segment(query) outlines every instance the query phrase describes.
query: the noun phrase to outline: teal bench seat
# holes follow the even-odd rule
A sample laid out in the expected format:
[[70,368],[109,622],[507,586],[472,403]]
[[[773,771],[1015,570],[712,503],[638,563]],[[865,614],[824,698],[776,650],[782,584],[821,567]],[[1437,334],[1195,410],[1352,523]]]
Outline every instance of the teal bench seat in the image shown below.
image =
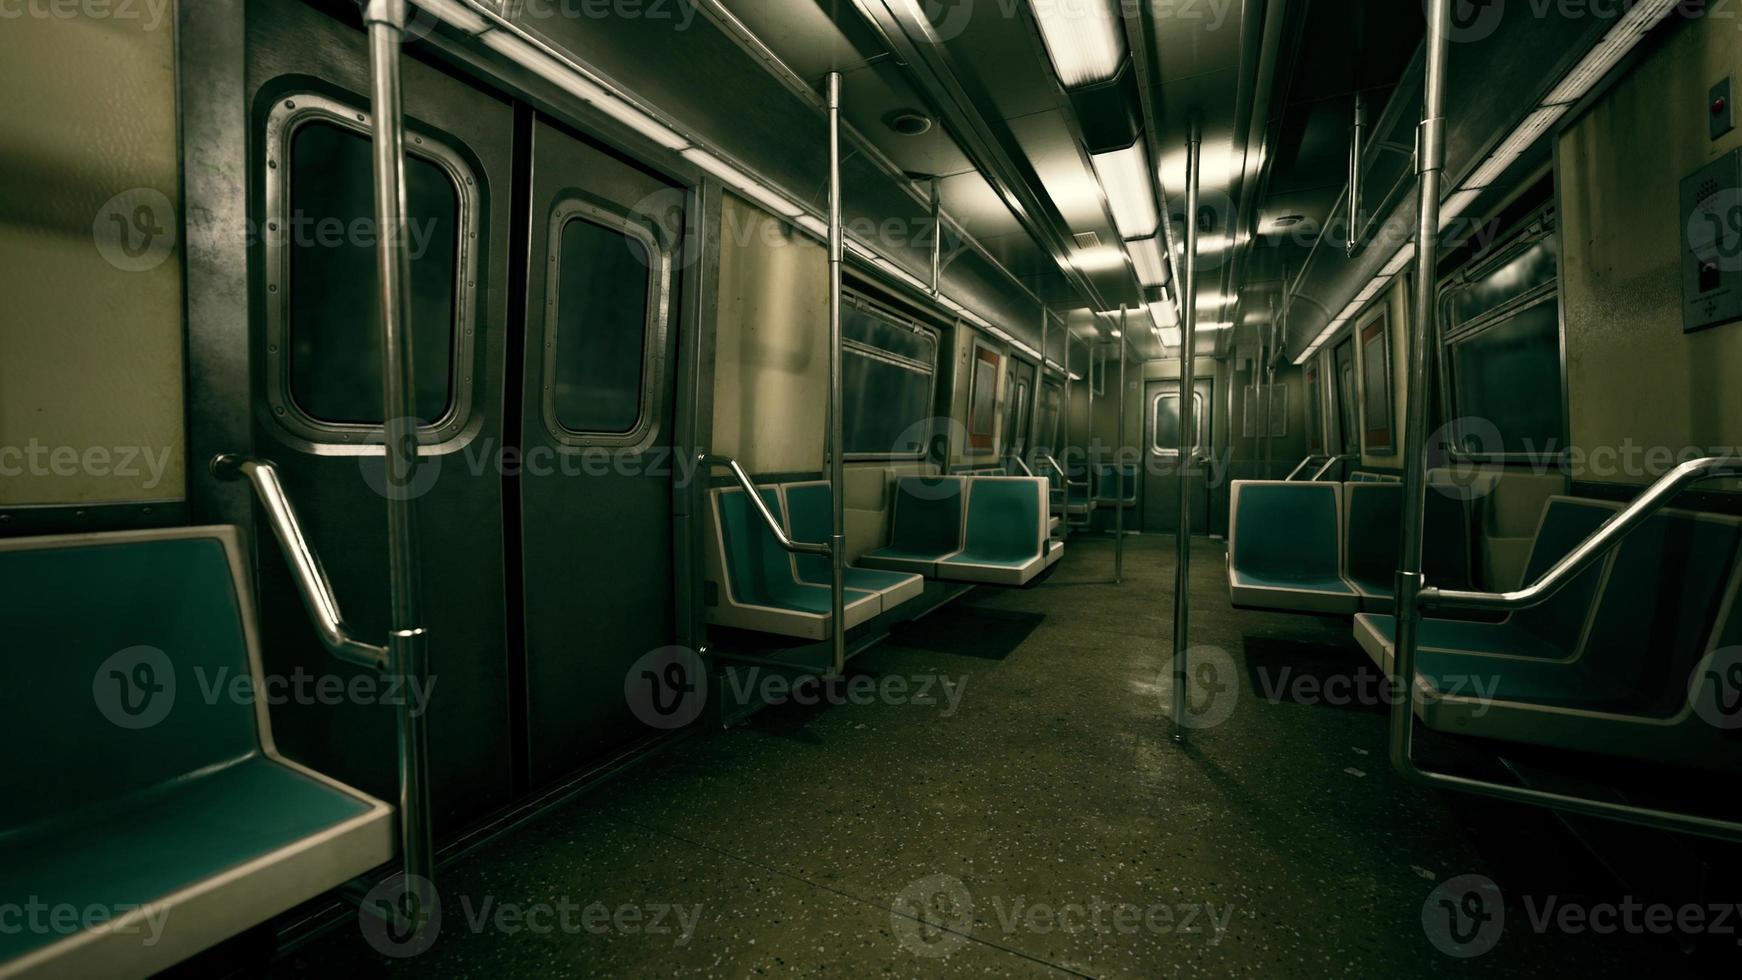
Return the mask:
[[890,544],[859,556],[859,564],[865,567],[918,574],[930,578],[938,577],[938,562],[957,554],[962,548],[967,478],[959,476],[903,477],[896,481],[890,520]]
[[11,635],[0,660],[0,734],[9,746],[5,792],[0,794],[0,905],[75,909],[90,922],[25,918],[22,929],[0,930],[0,977],[147,975],[158,972],[390,861],[394,852],[393,808],[277,755],[264,702],[250,694],[266,690],[238,534],[228,527],[83,535],[0,541],[0,615]]
[[[711,490],[712,540],[708,553],[709,579],[717,586],[706,608],[707,621],[713,624],[820,641],[832,635],[831,587],[800,580],[792,555],[785,550],[763,522],[743,490],[735,487]],[[850,629],[873,618],[883,610],[877,592],[848,589],[843,594],[844,627]],[[780,494],[773,488],[758,488],[764,503],[783,527],[788,527]]]
[[967,485],[966,524],[962,549],[937,562],[937,576],[943,579],[1010,586],[1026,585],[1057,559],[1048,540],[1046,496],[1048,483],[1042,478],[1018,477],[975,477]]
[[[1498,623],[1423,617],[1420,629],[1419,649],[1501,654],[1555,660],[1571,660],[1578,652],[1587,632],[1593,607],[1607,562],[1590,568],[1546,602],[1533,608],[1517,611]],[[1526,581],[1538,578],[1612,516],[1620,506],[1607,502],[1554,496],[1545,505],[1525,573]],[[1355,617],[1355,638],[1377,666],[1388,670],[1394,648],[1395,618],[1388,614],[1366,613]],[[1431,586],[1440,584],[1430,573],[1427,580]]]
[[[1369,612],[1390,612],[1394,605],[1394,578],[1398,567],[1402,520],[1403,487],[1398,482],[1375,479],[1344,484],[1344,578],[1359,594],[1362,608]],[[1466,589],[1471,585],[1469,516],[1461,490],[1431,480],[1425,497],[1423,552],[1424,571],[1430,581],[1445,588]]]
[[[782,485],[781,490],[786,511],[788,533],[796,541],[810,543],[826,543],[832,534],[832,496],[826,480]],[[882,612],[887,613],[904,603],[921,595],[924,589],[924,577],[914,573],[865,568],[848,565],[843,570],[844,588],[874,593],[879,597]],[[797,576],[801,582],[827,586],[832,584],[832,566],[829,558],[816,555],[795,554],[791,556]]]
[[1232,485],[1228,570],[1230,597],[1236,607],[1335,614],[1357,612],[1360,607],[1360,593],[1342,577],[1342,484],[1275,481],[1235,481]]
[[[1742,624],[1737,606],[1742,550],[1742,519],[1664,509],[1627,536],[1611,558],[1582,574],[1560,594],[1575,593],[1568,608],[1554,609],[1557,598],[1512,616],[1501,631],[1479,634],[1485,624],[1461,623],[1453,633],[1438,619],[1429,640],[1446,648],[1419,651],[1417,685],[1429,696],[1417,706],[1417,713],[1430,728],[1496,739],[1733,771],[1742,769],[1730,734],[1699,715],[1699,698],[1710,698],[1711,665],[1736,643]],[[1591,531],[1616,509],[1607,503],[1550,498],[1525,578],[1534,579],[1578,541],[1567,542],[1571,514],[1582,515]],[[1357,626],[1376,635],[1379,653],[1389,665],[1393,624],[1382,620]],[[1547,642],[1549,629],[1559,630],[1558,643]],[[1531,612],[1543,621],[1519,624]],[[1580,601],[1590,608],[1578,616]]]

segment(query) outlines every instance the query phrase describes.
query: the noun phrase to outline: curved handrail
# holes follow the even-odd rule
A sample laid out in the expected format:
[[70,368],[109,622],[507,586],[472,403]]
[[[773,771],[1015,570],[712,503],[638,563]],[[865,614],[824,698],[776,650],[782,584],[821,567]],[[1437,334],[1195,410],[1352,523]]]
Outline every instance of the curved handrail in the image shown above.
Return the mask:
[[1308,455],[1284,477],[1285,482],[1292,481],[1303,471],[1316,460],[1323,458],[1323,454],[1313,453]]
[[1716,456],[1693,460],[1680,465],[1653,484],[1629,505],[1611,517],[1535,581],[1519,589],[1501,593],[1449,590],[1425,587],[1417,595],[1417,605],[1424,610],[1440,609],[1510,611],[1531,608],[1544,602],[1617,547],[1625,537],[1661,509],[1690,484],[1708,479],[1742,476],[1742,456]]
[[830,556],[831,552],[829,545],[793,541],[784,531],[761,497],[759,490],[737,461],[730,457],[708,454],[699,456],[699,462],[704,466],[726,468],[731,471],[753,505],[754,509],[781,547],[790,553]]
[[1355,459],[1355,455],[1349,454],[1333,455],[1326,457],[1322,466],[1314,472],[1307,482],[1317,482],[1337,463]]
[[336,596],[317,554],[304,535],[299,519],[271,461],[224,453],[210,460],[210,470],[217,479],[227,481],[245,479],[252,485],[290,568],[297,590],[327,649],[339,659],[354,664],[386,671],[389,661],[388,649],[356,639],[345,622]]

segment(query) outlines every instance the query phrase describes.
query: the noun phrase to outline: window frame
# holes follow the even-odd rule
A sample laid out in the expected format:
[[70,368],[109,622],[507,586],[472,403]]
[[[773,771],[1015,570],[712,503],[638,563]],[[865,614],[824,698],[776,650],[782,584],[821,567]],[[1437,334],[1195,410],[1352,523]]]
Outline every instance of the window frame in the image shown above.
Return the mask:
[[[1179,399],[1180,392],[1176,389],[1159,391],[1151,399],[1149,410],[1149,422],[1151,438],[1150,452],[1157,457],[1177,458],[1180,454],[1178,446],[1161,447],[1156,440],[1160,436],[1158,410],[1161,402],[1167,398]],[[1193,417],[1195,432],[1191,453],[1194,458],[1202,454],[1208,434],[1208,425],[1205,413],[1205,401],[1201,392],[1194,390],[1192,394],[1194,409]],[[1180,415],[1176,408],[1176,419]]]
[[[384,424],[331,422],[317,419],[303,409],[291,395],[290,281],[291,247],[279,229],[285,227],[290,213],[290,153],[300,129],[311,124],[329,124],[371,140],[371,114],[337,99],[307,90],[277,96],[266,123],[264,230],[256,229],[263,253],[266,397],[273,418],[297,447],[322,455],[385,455]],[[405,152],[443,169],[452,184],[458,204],[450,383],[452,395],[444,416],[418,428],[418,442],[433,454],[456,451],[481,428],[474,383],[478,325],[476,318],[478,243],[481,231],[480,182],[459,150],[421,129],[407,125]]]
[[[1473,288],[1480,280],[1521,257],[1542,242],[1559,234],[1554,207],[1547,204],[1522,221],[1511,238],[1490,255],[1468,264],[1441,286],[1435,320],[1438,363],[1439,400],[1449,432],[1445,450],[1449,459],[1461,463],[1525,464],[1540,466],[1560,463],[1566,453],[1570,414],[1567,398],[1566,331],[1562,287],[1564,250],[1557,242],[1554,278],[1539,284],[1468,320],[1453,323],[1453,309],[1457,293]],[[1453,348],[1546,302],[1556,302],[1556,338],[1558,382],[1557,404],[1561,417],[1556,449],[1549,452],[1470,453],[1462,449],[1450,422],[1459,418],[1452,364]]]
[[[893,325],[904,327],[930,340],[931,359],[929,364],[853,339],[842,336],[842,357],[848,353],[880,361],[926,376],[928,393],[925,419],[935,419],[938,399],[937,384],[942,330],[897,312],[855,289],[845,287],[842,298],[844,302],[857,308],[861,313],[881,319]],[[868,461],[923,461],[930,451],[931,439],[927,437],[918,449],[910,453],[882,452],[845,452],[842,459],[847,462]],[[843,439],[845,439],[845,419],[843,419]]]
[[[975,337],[973,341],[967,381],[966,455],[977,456],[991,455],[996,452],[998,429],[1001,421],[998,396],[1004,372],[1004,356],[997,349]],[[974,424],[978,403],[975,397],[977,376],[981,362],[990,365],[991,376],[990,405],[987,411],[988,430],[982,432],[975,431]]]
[[[541,414],[548,436],[562,447],[636,448],[652,442],[662,421],[655,395],[663,374],[661,362],[672,289],[672,248],[655,231],[615,211],[571,193],[557,197],[547,218],[547,268],[542,338],[545,345],[541,375]],[[563,233],[572,221],[585,221],[636,240],[649,256],[637,418],[630,429],[619,432],[570,429],[561,422],[556,411],[555,388],[558,366],[562,248]]]

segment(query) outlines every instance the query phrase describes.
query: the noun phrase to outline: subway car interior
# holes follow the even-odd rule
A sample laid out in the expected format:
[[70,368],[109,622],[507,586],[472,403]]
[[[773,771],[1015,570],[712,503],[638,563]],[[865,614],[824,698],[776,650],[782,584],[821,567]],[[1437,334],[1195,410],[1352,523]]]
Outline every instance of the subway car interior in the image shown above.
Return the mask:
[[0,0],[0,632],[0,978],[404,976],[1737,976],[1742,959],[1742,429],[1742,329],[1742,13],[1711,0]]

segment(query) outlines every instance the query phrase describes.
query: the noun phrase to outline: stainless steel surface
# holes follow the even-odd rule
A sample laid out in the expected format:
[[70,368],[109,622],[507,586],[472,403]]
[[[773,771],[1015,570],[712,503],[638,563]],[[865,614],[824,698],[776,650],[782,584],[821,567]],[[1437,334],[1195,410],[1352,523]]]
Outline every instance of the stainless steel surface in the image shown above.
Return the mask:
[[1127,404],[1125,365],[1126,367],[1126,345],[1129,334],[1129,310],[1122,305],[1120,312],[1121,335],[1116,344],[1119,354],[1119,375],[1115,406],[1117,415],[1116,430],[1116,450],[1114,455],[1115,503],[1115,554],[1114,585],[1122,584],[1124,537],[1124,519],[1126,507],[1126,490],[1123,459],[1126,448],[1126,426]]
[[1354,116],[1349,165],[1349,178],[1347,203],[1349,219],[1347,223],[1346,255],[1353,256],[1360,246],[1363,156],[1364,149],[1363,140],[1366,108],[1364,94],[1357,90],[1354,102]]
[[219,454],[211,459],[208,470],[219,481],[245,481],[251,485],[289,567],[298,592],[326,647],[333,655],[346,662],[385,671],[388,666],[388,649],[364,642],[354,636],[345,622],[336,596],[318,556],[307,540],[295,509],[283,487],[273,463],[236,454]]
[[748,497],[765,526],[783,549],[790,553],[828,556],[831,552],[830,545],[822,543],[794,542],[782,528],[779,521],[767,507],[754,483],[738,462],[730,457],[708,454],[699,455],[699,464],[709,467],[722,467],[730,470]]
[[[1435,341],[1431,330],[1412,330],[1404,477],[1404,516],[1401,567],[1396,575],[1397,627],[1392,679],[1395,690],[1409,692],[1391,704],[1390,753],[1392,764],[1405,778],[1417,784],[1718,839],[1742,841],[1742,824],[1656,808],[1570,796],[1435,772],[1418,767],[1412,756],[1415,707],[1419,692],[1415,667],[1424,583],[1421,568],[1426,485],[1427,389]],[[1441,139],[1450,0],[1431,0],[1426,92],[1418,161],[1421,205],[1416,269],[1415,324],[1431,324],[1437,301],[1437,246],[1439,182],[1444,147]],[[1699,479],[1734,475],[1742,470],[1742,457],[1711,457],[1679,466],[1578,546],[1570,555],[1516,597],[1475,594],[1465,608],[1516,608],[1538,601],[1618,544],[1625,534],[1667,503],[1684,486]]]
[[1693,460],[1680,465],[1653,484],[1535,580],[1519,589],[1500,593],[1448,590],[1424,586],[1419,593],[1418,604],[1422,610],[1445,609],[1511,611],[1533,607],[1546,601],[1595,563],[1601,560],[1618,546],[1624,538],[1691,484],[1708,479],[1742,476],[1742,456],[1719,456]]
[[1353,455],[1332,455],[1326,457],[1322,465],[1314,472],[1307,482],[1317,482],[1329,472],[1333,467],[1339,463],[1350,461],[1359,458]]
[[829,551],[831,558],[831,602],[833,659],[833,675],[841,675],[845,665],[844,571],[845,567],[843,413],[841,361],[842,351],[842,328],[841,319],[843,242],[840,138],[841,73],[829,72],[826,81],[826,92],[829,156],[828,189],[829,273],[828,324],[828,425],[826,449],[828,458],[832,530]]
[[[415,382],[407,304],[411,291],[406,219],[404,125],[401,91],[401,59],[407,13],[406,0],[369,0],[362,11],[369,42],[377,247],[381,322],[391,624],[389,639],[390,669],[410,690],[422,690],[428,671],[428,636],[422,625],[420,565],[415,486],[420,454],[414,404]],[[434,871],[434,845],[429,803],[426,715],[405,697],[396,707],[400,791],[399,810],[404,873],[401,915],[419,931],[432,921],[428,892]]]
[[1188,142],[1186,191],[1185,272],[1181,285],[1183,309],[1179,388],[1180,443],[1176,460],[1180,515],[1176,527],[1176,557],[1173,636],[1173,738],[1176,743],[1184,743],[1187,731],[1183,721],[1187,706],[1189,622],[1189,598],[1192,513],[1190,472],[1196,440],[1195,399],[1187,394],[1195,392],[1195,332],[1197,316],[1198,210],[1201,174],[1202,128],[1194,119]]
[[1312,464],[1314,460],[1321,458],[1321,454],[1309,454],[1292,470],[1284,478],[1285,481],[1293,481],[1303,471]]

